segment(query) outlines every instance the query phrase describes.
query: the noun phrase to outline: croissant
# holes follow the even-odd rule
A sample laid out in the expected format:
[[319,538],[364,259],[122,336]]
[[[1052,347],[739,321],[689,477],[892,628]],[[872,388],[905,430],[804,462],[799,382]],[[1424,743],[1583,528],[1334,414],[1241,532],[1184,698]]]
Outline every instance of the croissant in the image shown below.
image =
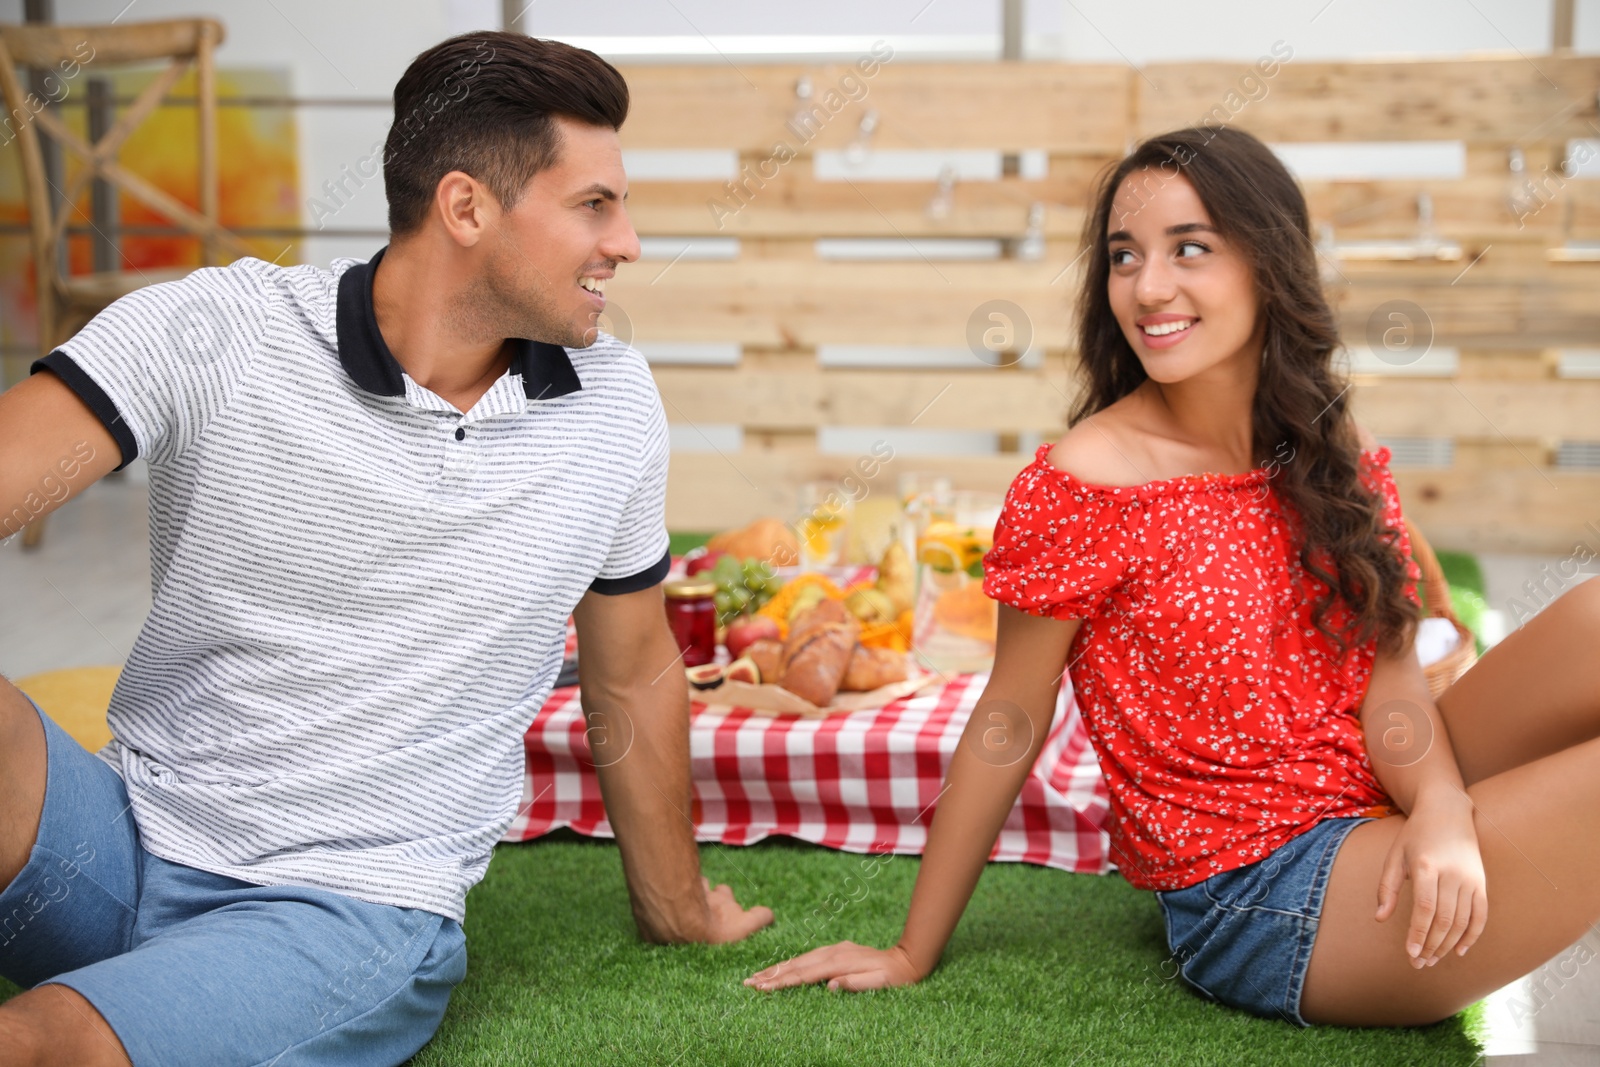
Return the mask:
[[783,642],[773,638],[761,638],[752,643],[742,653],[756,664],[762,683],[777,683],[782,676]]
[[843,691],[869,691],[885,685],[906,680],[908,675],[904,653],[884,648],[868,648],[858,643],[854,649],[839,688]]

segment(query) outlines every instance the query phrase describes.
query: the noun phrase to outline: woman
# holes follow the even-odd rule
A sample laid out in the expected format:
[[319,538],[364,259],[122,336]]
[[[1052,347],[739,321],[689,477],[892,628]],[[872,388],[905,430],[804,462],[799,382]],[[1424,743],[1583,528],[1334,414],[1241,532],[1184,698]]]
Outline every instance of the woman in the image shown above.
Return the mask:
[[[985,565],[985,592],[1001,603],[993,673],[949,768],[900,941],[884,951],[846,942],[813,950],[745,980],[761,990],[826,981],[830,989],[863,990],[917,982],[935,967],[1047,734],[1062,673],[1068,672],[1110,790],[1113,861],[1131,884],[1157,892],[1175,971],[1206,997],[1297,1024],[1420,1025],[1443,1019],[1548,960],[1600,919],[1600,853],[1593,828],[1600,795],[1600,582],[1580,583],[1503,641],[1435,701],[1413,652],[1419,598],[1387,452],[1348,417],[1348,383],[1333,371],[1336,322],[1321,292],[1305,199],[1267,147],[1242,131],[1186,129],[1147,140],[1105,178],[1086,226],[1089,265],[1079,304],[1079,338],[1087,385],[1060,442],[1044,445],[1011,485]],[[1009,723],[1014,752],[996,746],[996,722]]]

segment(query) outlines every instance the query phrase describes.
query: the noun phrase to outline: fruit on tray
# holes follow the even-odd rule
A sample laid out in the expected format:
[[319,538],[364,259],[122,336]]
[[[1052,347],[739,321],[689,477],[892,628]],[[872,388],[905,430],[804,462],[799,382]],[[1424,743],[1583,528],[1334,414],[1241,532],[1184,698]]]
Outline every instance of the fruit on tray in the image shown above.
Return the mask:
[[845,598],[845,607],[864,624],[892,621],[898,613],[891,598],[879,588],[857,588]]
[[864,625],[857,641],[863,646],[869,648],[882,648],[904,653],[910,649],[911,645],[913,612],[907,609],[891,621]]
[[686,668],[686,673],[690,685],[697,690],[706,690],[713,689],[721,685],[725,679],[724,666],[713,663],[709,663]]
[[824,601],[831,599],[825,590],[818,586],[813,585],[800,591],[789,607],[785,620],[792,627],[796,619],[800,616],[811,610]]
[[[779,637],[787,638],[790,615],[799,613],[794,604],[803,595],[807,598],[800,610],[813,606],[822,599],[846,599],[856,590],[874,588],[874,583],[858,583],[843,590],[821,573],[805,573],[792,578],[757,613],[775,619],[780,625]],[[904,653],[911,648],[912,610],[909,604],[889,620],[863,624],[858,640],[863,646],[885,648]],[[900,556],[909,571],[909,560],[901,549]],[[809,592],[813,588],[821,590],[821,595]]]
[[724,679],[730,681],[738,681],[750,684],[762,684],[762,675],[756,663],[751,658],[739,658],[728,664],[724,671]]
[[741,559],[757,559],[778,568],[799,564],[799,551],[798,540],[793,530],[781,520],[764,516],[738,529],[720,532],[708,540],[706,547],[708,551],[724,551]]
[[802,592],[813,587],[820,588],[826,597],[841,598],[846,594],[834,583],[821,573],[807,572],[796,576],[788,580],[757,613],[768,616],[779,622],[781,635],[785,635],[793,604]]
[[758,610],[785,584],[771,565],[757,558],[741,558],[729,552],[719,556],[708,572],[717,587],[713,597],[719,623],[729,627],[738,618]]
[[724,639],[730,658],[735,660],[744,655],[749,646],[762,639],[776,639],[780,637],[779,627],[776,620],[764,615],[756,614],[749,614],[738,617],[728,624]]
[[698,555],[689,556],[685,562],[685,577],[693,577],[704,571],[711,570],[718,560],[728,553],[719,550],[717,551],[708,551]]
[[877,588],[889,598],[893,605],[893,615],[912,610],[915,594],[915,572],[909,556],[898,537],[894,536],[879,562],[876,582]]

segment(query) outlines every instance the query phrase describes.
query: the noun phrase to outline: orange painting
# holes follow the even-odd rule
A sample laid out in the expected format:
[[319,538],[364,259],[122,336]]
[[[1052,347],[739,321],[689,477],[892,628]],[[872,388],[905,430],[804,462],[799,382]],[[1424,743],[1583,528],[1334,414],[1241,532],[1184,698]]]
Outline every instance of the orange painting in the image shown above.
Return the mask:
[[[289,106],[230,106],[221,102],[217,113],[221,222],[229,228],[295,228],[301,224],[295,114]],[[21,379],[36,352],[33,260],[25,228],[28,220],[19,152],[14,141],[0,146],[0,242],[0,348],[5,352],[5,385]],[[169,103],[156,110],[128,139],[118,157],[121,165],[198,210],[198,111],[192,104]],[[200,247],[195,238],[127,234],[120,239],[120,270],[143,270],[200,265]],[[275,70],[218,70],[218,102],[234,98],[281,98],[289,96],[288,72]],[[62,120],[82,136],[86,129],[86,78],[97,75],[90,62],[59,101]],[[286,264],[298,262],[298,241],[290,236],[244,237],[259,258]],[[117,101],[129,100],[151,81],[153,71],[101,71]],[[121,193],[117,207],[123,227],[171,225],[137,200]],[[90,236],[71,236],[68,245],[72,273],[87,273],[93,269]],[[92,192],[86,187],[75,206],[73,224],[89,225]],[[195,76],[191,70],[167,98],[194,98]],[[76,157],[62,151],[68,181],[78,168]]]

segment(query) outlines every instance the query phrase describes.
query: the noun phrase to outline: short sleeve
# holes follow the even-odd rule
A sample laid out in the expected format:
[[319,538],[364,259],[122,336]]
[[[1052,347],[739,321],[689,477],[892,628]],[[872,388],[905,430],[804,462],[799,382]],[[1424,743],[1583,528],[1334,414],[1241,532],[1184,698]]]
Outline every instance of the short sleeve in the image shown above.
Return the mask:
[[641,452],[643,459],[641,477],[627,501],[606,560],[590,588],[599,593],[613,595],[632,592],[658,584],[665,579],[671,567],[670,540],[665,522],[665,509],[670,447],[666,418],[659,394],[652,386],[653,405]]
[[157,466],[182,454],[229,403],[265,332],[268,311],[264,280],[252,267],[261,263],[251,259],[228,267],[199,269],[179,280],[149,285],[122,296],[93,317],[78,333],[32,365],[30,373],[51,370],[82,399],[117,441],[122,454],[118,471],[140,456]]
[[1009,488],[994,533],[993,547],[984,557],[983,591],[987,597],[1031,614],[1058,619],[1093,619],[1104,611],[1109,597],[1125,580],[1133,557],[1128,519],[1136,504],[1100,489],[1085,486],[1037,464],[1024,470]]
[[1363,452],[1361,467],[1363,481],[1367,488],[1378,495],[1382,503],[1380,526],[1395,530],[1393,543],[1404,565],[1408,578],[1405,593],[1413,603],[1422,606],[1418,586],[1422,576],[1420,568],[1412,556],[1411,542],[1405,525],[1397,487],[1388,468],[1389,450],[1385,445],[1375,452]]

